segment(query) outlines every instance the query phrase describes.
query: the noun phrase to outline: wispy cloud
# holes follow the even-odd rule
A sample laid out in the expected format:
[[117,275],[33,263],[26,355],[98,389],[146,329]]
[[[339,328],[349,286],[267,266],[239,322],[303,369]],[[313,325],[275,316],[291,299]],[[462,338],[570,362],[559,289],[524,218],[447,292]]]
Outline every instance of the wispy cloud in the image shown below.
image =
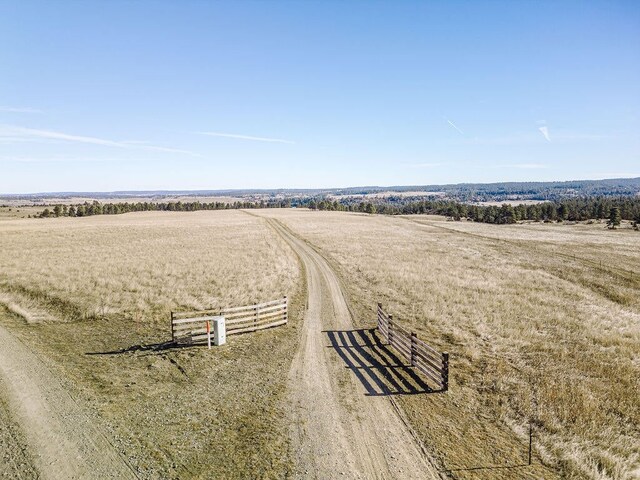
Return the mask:
[[547,126],[540,126],[542,127],[538,127],[538,129],[542,134],[547,141],[551,143],[551,139],[549,135],[549,131]]
[[88,144],[117,148],[124,149],[134,149],[172,153],[177,153],[200,157],[201,155],[191,151],[168,147],[152,145],[145,142],[135,141],[115,141],[96,137],[75,135],[54,131],[27,128],[18,126],[6,125],[0,125],[0,141],[5,140],[9,142],[36,142],[49,140]]
[[126,146],[139,149],[153,151],[172,153],[177,153],[184,154],[196,157],[203,157],[203,155],[197,153],[189,150],[180,149],[171,147],[165,147],[152,145],[132,144],[125,144]]
[[128,140],[126,141],[120,141],[119,143],[131,145],[145,145],[151,143],[147,141],[137,140]]
[[0,106],[0,112],[15,113],[43,113],[43,111],[38,109],[27,107],[18,107],[4,106]]
[[0,128],[0,137],[6,137],[26,140],[33,139],[40,139],[59,140],[78,143],[82,143],[122,148],[127,148],[128,145],[123,143],[94,137],[83,136],[66,134],[66,133],[45,130],[33,129],[23,127],[7,125],[2,125]]
[[235,139],[244,140],[266,142],[277,143],[292,144],[296,143],[293,141],[276,138],[251,136],[247,135],[225,133],[219,132],[193,132],[197,134],[216,137],[221,137]]
[[[537,132],[531,131],[527,133],[518,132],[508,136],[496,137],[476,137],[468,139],[467,143],[478,145],[515,145],[538,144],[546,140],[543,132]],[[593,134],[588,134],[565,132],[555,132],[552,137],[553,143],[593,142],[616,139],[621,137],[615,135]]]
[[447,165],[444,163],[408,163],[404,165],[410,167],[415,168],[432,168]]
[[518,168],[523,169],[544,169],[549,168],[548,165],[544,164],[536,163],[519,163],[521,164],[516,164],[504,165],[504,167]]
[[461,135],[465,135],[463,131],[450,120],[445,117],[445,119],[449,125],[461,134]]
[[0,163],[88,163],[105,162],[128,161],[135,160],[130,158],[112,157],[100,157],[78,156],[51,155],[44,157],[16,156],[0,156]]

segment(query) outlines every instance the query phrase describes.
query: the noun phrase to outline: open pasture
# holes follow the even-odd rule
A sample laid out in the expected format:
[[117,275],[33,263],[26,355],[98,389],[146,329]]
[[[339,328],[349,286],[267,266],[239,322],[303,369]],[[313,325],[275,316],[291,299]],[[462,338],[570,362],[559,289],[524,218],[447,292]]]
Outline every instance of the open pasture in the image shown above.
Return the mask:
[[[454,478],[553,478],[558,475],[570,478],[631,478],[638,473],[640,458],[640,404],[636,396],[640,388],[640,277],[640,237],[635,231],[607,231],[603,225],[553,225],[545,224],[501,226],[454,222],[424,216],[394,217],[284,210],[273,213],[322,252],[338,271],[349,294],[352,306],[361,327],[375,322],[375,301],[381,301],[396,320],[442,350],[450,352],[450,391],[445,395],[422,395],[399,397],[399,402],[427,447]],[[519,466],[526,462],[529,420],[534,424],[535,461],[545,463],[538,471]]]
[[[266,218],[276,218],[296,236],[309,242],[339,276],[357,328],[374,328],[377,302],[381,302],[396,321],[450,356],[449,392],[392,396],[444,478],[561,478],[627,479],[639,473],[640,313],[640,236],[631,230],[608,231],[602,224],[578,225],[535,224],[502,226],[447,221],[433,216],[394,217],[334,212],[269,209],[256,215],[238,211],[177,213],[155,212],[81,218],[7,220],[0,223],[0,324],[29,347],[87,410],[141,478],[174,477],[283,478],[296,470],[291,444],[287,374],[295,357],[306,293],[298,258]],[[290,322],[286,328],[234,337],[225,348],[209,351],[200,347],[164,350],[159,345],[170,338],[169,312],[249,304],[286,295],[291,297]],[[526,466],[529,422],[534,428],[534,466]]]
[[[262,220],[238,211],[182,213],[152,212],[78,219],[8,220],[0,224],[0,324],[27,345],[86,409],[92,419],[111,439],[119,452],[140,478],[212,477],[237,478],[255,477],[280,478],[290,470],[289,449],[284,419],[286,374],[295,346],[300,310],[299,269],[296,257]],[[292,297],[288,328],[234,337],[224,349],[189,348],[164,350],[148,347],[171,339],[170,311],[243,305],[281,297],[287,294]]]

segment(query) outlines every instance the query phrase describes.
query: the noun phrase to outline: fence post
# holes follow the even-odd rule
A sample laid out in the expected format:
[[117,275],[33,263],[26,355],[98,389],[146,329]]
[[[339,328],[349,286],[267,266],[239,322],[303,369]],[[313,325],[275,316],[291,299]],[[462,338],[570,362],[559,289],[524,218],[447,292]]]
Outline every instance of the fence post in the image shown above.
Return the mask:
[[172,342],[175,341],[174,330],[174,326],[173,322],[174,318],[174,313],[175,312],[171,311],[171,332]]
[[410,360],[411,366],[415,366],[416,362],[416,353],[417,347],[416,342],[417,336],[415,332],[411,332],[411,343],[410,347],[411,353]]
[[393,325],[393,315],[389,314],[388,317],[388,324],[387,322],[388,327],[387,338],[387,342],[392,345],[393,339],[392,331]]
[[529,439],[528,458],[528,465],[532,465],[532,423],[530,419],[529,426]]
[[257,330],[257,326],[259,315],[258,310],[258,306],[254,307],[255,314],[254,317],[254,330]]
[[442,368],[441,373],[442,383],[442,387],[443,391],[448,391],[449,367],[449,353],[445,351],[442,355]]
[[382,303],[378,302],[377,305],[377,321],[378,329],[380,329],[381,323],[381,319]]
[[287,322],[288,322],[288,301],[287,296],[284,296],[284,321]]

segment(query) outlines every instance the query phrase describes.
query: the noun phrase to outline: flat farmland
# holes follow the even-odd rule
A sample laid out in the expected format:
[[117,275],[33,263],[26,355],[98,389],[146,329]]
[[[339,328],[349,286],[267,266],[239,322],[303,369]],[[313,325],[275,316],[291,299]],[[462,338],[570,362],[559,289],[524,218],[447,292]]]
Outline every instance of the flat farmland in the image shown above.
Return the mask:
[[[631,230],[608,231],[601,225],[530,224],[503,226],[447,221],[433,215],[400,217],[287,209],[243,211],[152,212],[78,218],[8,219],[0,223],[0,438],[3,460],[0,476],[29,478],[444,478],[467,479],[556,478],[628,479],[640,475],[640,407],[636,396],[640,388],[640,236]],[[449,392],[385,394],[381,371],[401,376],[409,367],[374,363],[375,313],[377,301],[400,323],[439,350],[450,352]],[[288,326],[230,338],[225,348],[161,348],[170,337],[170,311],[244,305],[284,296],[291,297]],[[378,381],[382,394],[369,395],[359,380]],[[530,423],[533,427],[533,465],[526,465]],[[342,360],[358,353],[361,366],[350,367]]]
[[[583,225],[540,224],[499,226],[447,221],[430,216],[392,217],[355,214],[282,210],[270,212],[322,253],[338,273],[348,294],[357,327],[374,326],[376,302],[380,300],[397,321],[451,356],[450,391],[445,394],[397,396],[397,401],[440,468],[453,478],[634,478],[640,474],[640,404],[636,396],[640,388],[640,238],[636,231],[607,231],[603,224]],[[529,420],[534,429],[534,467],[526,467]]]
[[[263,221],[237,211],[165,214],[156,212],[79,219],[7,220],[0,227],[0,327],[17,339],[15,355],[20,354],[34,367],[34,389],[43,392],[54,423],[41,425],[28,422],[24,434],[14,425],[27,416],[22,410],[22,400],[31,394],[0,380],[2,433],[0,445],[19,445],[9,451],[8,476],[64,478],[67,474],[85,478],[100,478],[98,471],[52,469],[43,453],[23,446],[40,440],[28,436],[29,432],[58,433],[71,443],[83,433],[64,419],[77,415],[103,433],[115,452],[134,475],[141,478],[207,477],[212,478],[282,478],[291,469],[287,431],[284,419],[286,376],[295,345],[301,306],[300,273],[297,258]],[[235,337],[226,347],[209,351],[201,348],[162,350],[139,348],[170,340],[169,311],[249,304],[285,296],[293,297],[288,328]],[[40,371],[47,371],[56,382],[55,386],[37,377]],[[73,400],[65,411],[51,405],[65,405],[67,391]],[[9,375],[17,367],[8,363],[2,366]],[[89,463],[97,459],[83,450]],[[61,457],[57,463],[72,463]],[[98,448],[96,458],[105,455]]]

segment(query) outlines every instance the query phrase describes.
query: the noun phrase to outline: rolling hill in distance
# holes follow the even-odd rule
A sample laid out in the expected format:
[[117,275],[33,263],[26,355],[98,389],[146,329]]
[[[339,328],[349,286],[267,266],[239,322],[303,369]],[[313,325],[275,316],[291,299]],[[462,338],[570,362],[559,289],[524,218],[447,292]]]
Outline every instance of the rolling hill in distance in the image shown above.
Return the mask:
[[24,201],[30,203],[44,203],[57,199],[70,199],[83,198],[101,200],[109,200],[130,198],[136,200],[143,198],[158,201],[178,197],[218,197],[263,199],[270,198],[301,198],[331,196],[336,197],[342,196],[386,194],[391,195],[396,193],[412,196],[431,196],[461,201],[479,202],[484,201],[529,200],[548,201],[574,197],[597,196],[634,196],[640,194],[640,177],[593,180],[582,180],[547,182],[518,182],[468,183],[437,185],[373,186],[361,186],[341,188],[311,189],[236,189],[214,190],[167,190],[95,192],[45,192],[22,194],[0,194],[0,202],[9,202]]

